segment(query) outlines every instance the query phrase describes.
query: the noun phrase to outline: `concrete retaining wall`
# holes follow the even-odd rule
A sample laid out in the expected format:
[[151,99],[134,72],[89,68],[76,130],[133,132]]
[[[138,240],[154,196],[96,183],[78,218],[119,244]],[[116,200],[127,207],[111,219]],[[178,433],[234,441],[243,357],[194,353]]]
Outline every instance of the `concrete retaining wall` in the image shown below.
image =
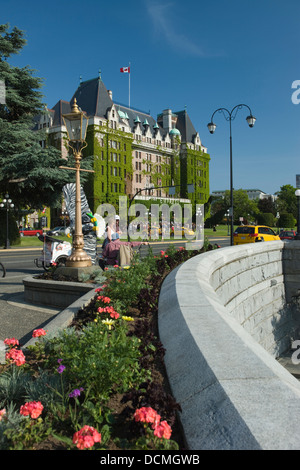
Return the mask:
[[94,285],[89,283],[75,282],[62,282],[49,280],[37,279],[33,276],[29,276],[23,279],[24,289],[24,294],[25,300],[34,304],[40,304],[49,306],[66,308],[86,293],[93,289]]
[[250,244],[216,250],[193,258],[172,272],[164,281],[159,300],[159,326],[160,338],[166,350],[165,362],[173,394],[182,407],[181,419],[189,450],[214,449],[300,449],[300,439],[296,432],[300,416],[300,383],[275,360],[274,356],[289,346],[289,328],[294,326],[286,305],[298,291],[299,285],[297,278],[299,264],[294,259],[300,260],[300,242],[275,242]]

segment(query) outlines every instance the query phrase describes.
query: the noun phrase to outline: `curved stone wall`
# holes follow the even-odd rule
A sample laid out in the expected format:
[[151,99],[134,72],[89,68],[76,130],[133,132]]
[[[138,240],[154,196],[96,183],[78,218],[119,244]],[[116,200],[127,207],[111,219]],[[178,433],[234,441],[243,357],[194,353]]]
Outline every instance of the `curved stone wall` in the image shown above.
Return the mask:
[[275,360],[275,356],[290,346],[292,326],[295,336],[298,328],[296,309],[288,308],[293,296],[298,294],[300,262],[300,242],[294,241],[289,243],[278,242],[260,243],[214,250],[191,259],[172,272],[164,281],[159,300],[159,326],[160,338],[166,350],[165,362],[172,392],[182,408],[181,419],[188,446],[190,450],[213,449],[300,449],[300,440],[296,431],[300,416],[300,383]]

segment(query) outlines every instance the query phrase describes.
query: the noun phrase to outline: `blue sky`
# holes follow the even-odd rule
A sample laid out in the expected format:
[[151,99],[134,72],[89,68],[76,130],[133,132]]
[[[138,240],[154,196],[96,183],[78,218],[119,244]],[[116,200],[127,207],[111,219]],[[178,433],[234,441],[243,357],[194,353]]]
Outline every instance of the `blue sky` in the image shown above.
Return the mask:
[[300,0],[215,0],[211,2],[199,0],[126,0],[83,0],[42,2],[34,0],[1,0],[1,23],[8,23],[25,31],[27,44],[21,53],[10,60],[13,65],[21,66],[30,65],[36,75],[44,79],[43,93],[45,102],[51,109],[59,99],[70,100],[80,81],[97,77],[99,69],[105,86],[112,90],[115,101],[128,104],[128,75],[120,73],[120,67],[131,65],[130,88],[130,106],[149,111],[154,118],[164,109],[171,108],[174,112],[186,109],[211,157],[210,168],[210,191],[229,189],[229,124],[220,113],[215,115],[216,131],[214,135],[209,134],[207,126],[213,112],[222,106],[230,110],[238,104],[248,104],[257,120],[253,129],[246,124],[247,108],[239,110],[232,124],[233,150],[233,183],[235,189],[259,189],[272,194],[286,184],[296,185],[296,174],[300,174],[300,104],[292,103],[293,82],[300,79],[299,61],[300,31],[299,24]]

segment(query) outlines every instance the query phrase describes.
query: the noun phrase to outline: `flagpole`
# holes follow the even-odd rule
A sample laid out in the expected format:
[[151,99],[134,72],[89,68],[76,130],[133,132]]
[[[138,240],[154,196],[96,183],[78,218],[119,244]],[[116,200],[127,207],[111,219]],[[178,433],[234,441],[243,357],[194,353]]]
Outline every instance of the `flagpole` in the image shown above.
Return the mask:
[[130,62],[129,63],[129,109],[130,107],[130,74],[131,76]]

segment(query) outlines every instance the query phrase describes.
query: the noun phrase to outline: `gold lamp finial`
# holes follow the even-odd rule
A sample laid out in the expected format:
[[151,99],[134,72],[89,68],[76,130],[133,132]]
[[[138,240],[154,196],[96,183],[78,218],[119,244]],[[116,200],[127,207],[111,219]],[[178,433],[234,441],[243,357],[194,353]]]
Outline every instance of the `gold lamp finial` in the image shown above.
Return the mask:
[[72,109],[72,113],[80,113],[77,103],[77,99],[75,97],[73,102]]

